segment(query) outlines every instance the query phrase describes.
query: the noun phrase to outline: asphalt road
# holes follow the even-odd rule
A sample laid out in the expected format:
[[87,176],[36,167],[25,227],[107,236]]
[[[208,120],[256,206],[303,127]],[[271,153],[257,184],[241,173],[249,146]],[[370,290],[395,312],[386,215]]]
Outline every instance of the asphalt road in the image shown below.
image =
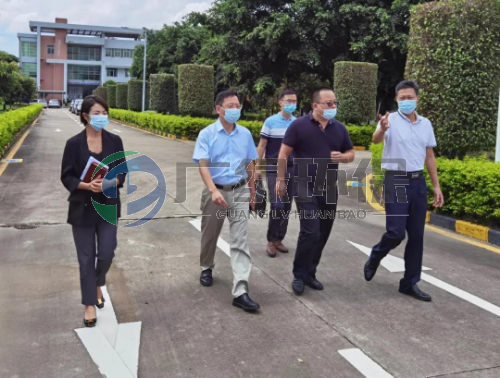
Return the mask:
[[[119,243],[113,266],[108,276],[108,289],[119,323],[142,321],[138,377],[201,377],[205,378],[264,377],[303,378],[383,377],[372,373],[362,373],[352,364],[338,351],[357,348],[390,377],[413,378],[421,377],[500,378],[500,316],[474,303],[473,296],[481,298],[495,309],[500,307],[500,254],[490,250],[430,230],[426,232],[424,265],[432,269],[425,272],[430,278],[418,286],[433,296],[433,303],[420,302],[397,292],[401,272],[390,272],[381,267],[372,283],[364,282],[362,270],[367,256],[349,242],[369,247],[376,243],[386,228],[383,216],[358,200],[358,188],[351,188],[348,195],[341,196],[339,208],[346,211],[351,219],[337,219],[316,277],[326,285],[324,292],[307,291],[299,298],[291,292],[291,269],[299,227],[298,219],[291,219],[285,243],[291,251],[272,260],[265,255],[267,220],[251,219],[249,227],[249,240],[253,263],[250,285],[251,297],[262,305],[259,314],[248,314],[231,306],[232,277],[229,259],[220,249],[217,253],[213,287],[206,288],[199,285],[199,262],[200,232],[190,223],[198,215],[202,184],[196,169],[188,169],[186,201],[176,205],[176,163],[191,163],[193,142],[174,141],[113,123],[106,129],[121,136],[126,149],[148,155],[159,165],[166,179],[167,200],[156,218],[141,227],[119,229]],[[80,304],[78,265],[70,227],[67,223],[67,192],[59,180],[61,159],[65,141],[83,129],[67,109],[44,111],[15,155],[22,163],[10,163],[0,177],[0,333],[0,378],[96,378],[102,375],[73,329],[81,328],[83,308]],[[123,190],[123,213],[127,212],[126,204],[145,195],[156,187],[156,179],[148,173],[132,172],[129,182],[138,188],[128,198]],[[143,217],[149,210],[123,217],[122,225]],[[359,161],[370,154],[358,153],[356,162],[346,168],[351,175]],[[445,290],[435,279],[464,291]],[[227,223],[220,237],[229,242]],[[405,249],[401,246],[392,255],[402,257]],[[353,219],[353,214],[362,214],[366,211],[365,219]]]

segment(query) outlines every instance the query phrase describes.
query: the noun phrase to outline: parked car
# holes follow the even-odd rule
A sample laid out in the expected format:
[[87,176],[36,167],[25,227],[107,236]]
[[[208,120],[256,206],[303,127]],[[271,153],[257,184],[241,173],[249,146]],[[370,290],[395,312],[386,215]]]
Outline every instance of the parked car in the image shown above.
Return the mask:
[[61,108],[62,106],[60,101],[56,99],[51,99],[48,104],[48,107],[51,108]]
[[71,101],[69,107],[69,111],[72,112],[73,112],[73,108],[75,101],[75,99],[74,99],[72,100]]
[[76,113],[74,114],[80,115],[81,111],[81,107],[82,107],[83,100],[81,100],[77,102],[76,105]]
[[42,104],[44,109],[48,108],[48,104],[47,104],[46,100],[42,99],[39,99],[38,102],[40,104]]
[[72,109],[71,108],[72,113],[77,114],[78,105],[82,103],[83,101],[83,99],[77,99],[73,101],[75,102],[74,103]]

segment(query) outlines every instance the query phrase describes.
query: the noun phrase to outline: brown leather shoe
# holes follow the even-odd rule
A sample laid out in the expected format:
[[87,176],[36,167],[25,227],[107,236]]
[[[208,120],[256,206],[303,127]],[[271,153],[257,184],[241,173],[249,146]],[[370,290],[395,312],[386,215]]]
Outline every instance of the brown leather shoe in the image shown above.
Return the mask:
[[275,244],[277,250],[282,253],[287,253],[289,252],[288,248],[287,248],[283,245],[281,241],[276,241]]
[[277,251],[276,246],[274,242],[268,242],[267,248],[266,253],[267,251],[268,256],[273,258],[276,257]]

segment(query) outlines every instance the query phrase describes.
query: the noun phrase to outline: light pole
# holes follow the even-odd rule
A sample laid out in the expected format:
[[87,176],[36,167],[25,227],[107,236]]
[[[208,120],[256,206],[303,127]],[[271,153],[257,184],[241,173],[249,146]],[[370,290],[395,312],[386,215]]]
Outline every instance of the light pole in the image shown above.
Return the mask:
[[145,39],[144,40],[144,51],[143,72],[143,80],[142,99],[142,112],[146,111],[145,110],[146,94],[146,72],[147,52],[147,29],[143,27]]
[[499,102],[498,115],[497,126],[496,145],[495,158],[495,162],[500,162],[500,92],[499,95]]

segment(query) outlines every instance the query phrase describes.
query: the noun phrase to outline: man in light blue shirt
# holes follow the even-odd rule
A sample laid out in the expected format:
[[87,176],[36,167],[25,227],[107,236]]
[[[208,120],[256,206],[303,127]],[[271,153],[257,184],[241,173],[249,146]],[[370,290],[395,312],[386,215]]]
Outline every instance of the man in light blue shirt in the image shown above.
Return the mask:
[[[287,198],[283,201],[280,197],[276,195],[277,167],[277,160],[285,132],[295,119],[292,113],[296,110],[297,104],[297,94],[292,90],[285,90],[279,95],[280,112],[266,119],[261,131],[259,144],[257,149],[260,160],[265,154],[266,160],[266,177],[267,181],[270,206],[269,221],[267,236],[268,243],[266,251],[269,257],[276,257],[278,251],[282,253],[287,253],[288,249],[282,243],[287,231],[288,221],[294,194],[293,190],[294,186],[294,173],[293,154],[290,155],[287,166]],[[256,170],[256,179],[261,178],[261,172]]]
[[248,291],[248,283],[251,267],[251,261],[247,238],[247,229],[249,213],[249,202],[251,208],[255,211],[255,188],[254,175],[255,169],[253,160],[257,158],[257,153],[254,141],[249,130],[236,124],[240,116],[241,108],[237,93],[230,91],[223,91],[216,96],[216,110],[219,115],[218,121],[202,130],[197,139],[193,159],[200,166],[199,171],[205,186],[202,196],[200,209],[203,213],[201,231],[202,231],[200,260],[201,270],[200,283],[204,286],[211,286],[213,282],[212,272],[214,265],[214,258],[218,240],[225,218],[229,218],[231,239],[230,252],[232,269],[234,277],[233,288],[233,305],[247,311],[256,311],[261,307],[249,298]]
[[396,93],[399,110],[395,113],[387,114],[383,117],[379,116],[380,121],[372,138],[374,143],[380,143],[384,140],[384,149],[382,157],[382,167],[385,171],[384,186],[384,194],[386,214],[386,232],[382,237],[381,241],[372,248],[371,255],[364,268],[365,280],[370,281],[374,276],[381,260],[404,240],[407,231],[408,239],[405,250],[405,273],[403,278],[400,282],[399,292],[406,294],[423,301],[431,301],[431,296],[421,291],[416,284],[420,281],[423,255],[423,243],[427,205],[427,187],[423,172],[425,163],[434,188],[434,207],[441,207],[444,201],[439,182],[433,148],[437,145],[431,122],[426,118],[416,113],[419,88],[415,82],[409,81],[403,81],[396,86]]

